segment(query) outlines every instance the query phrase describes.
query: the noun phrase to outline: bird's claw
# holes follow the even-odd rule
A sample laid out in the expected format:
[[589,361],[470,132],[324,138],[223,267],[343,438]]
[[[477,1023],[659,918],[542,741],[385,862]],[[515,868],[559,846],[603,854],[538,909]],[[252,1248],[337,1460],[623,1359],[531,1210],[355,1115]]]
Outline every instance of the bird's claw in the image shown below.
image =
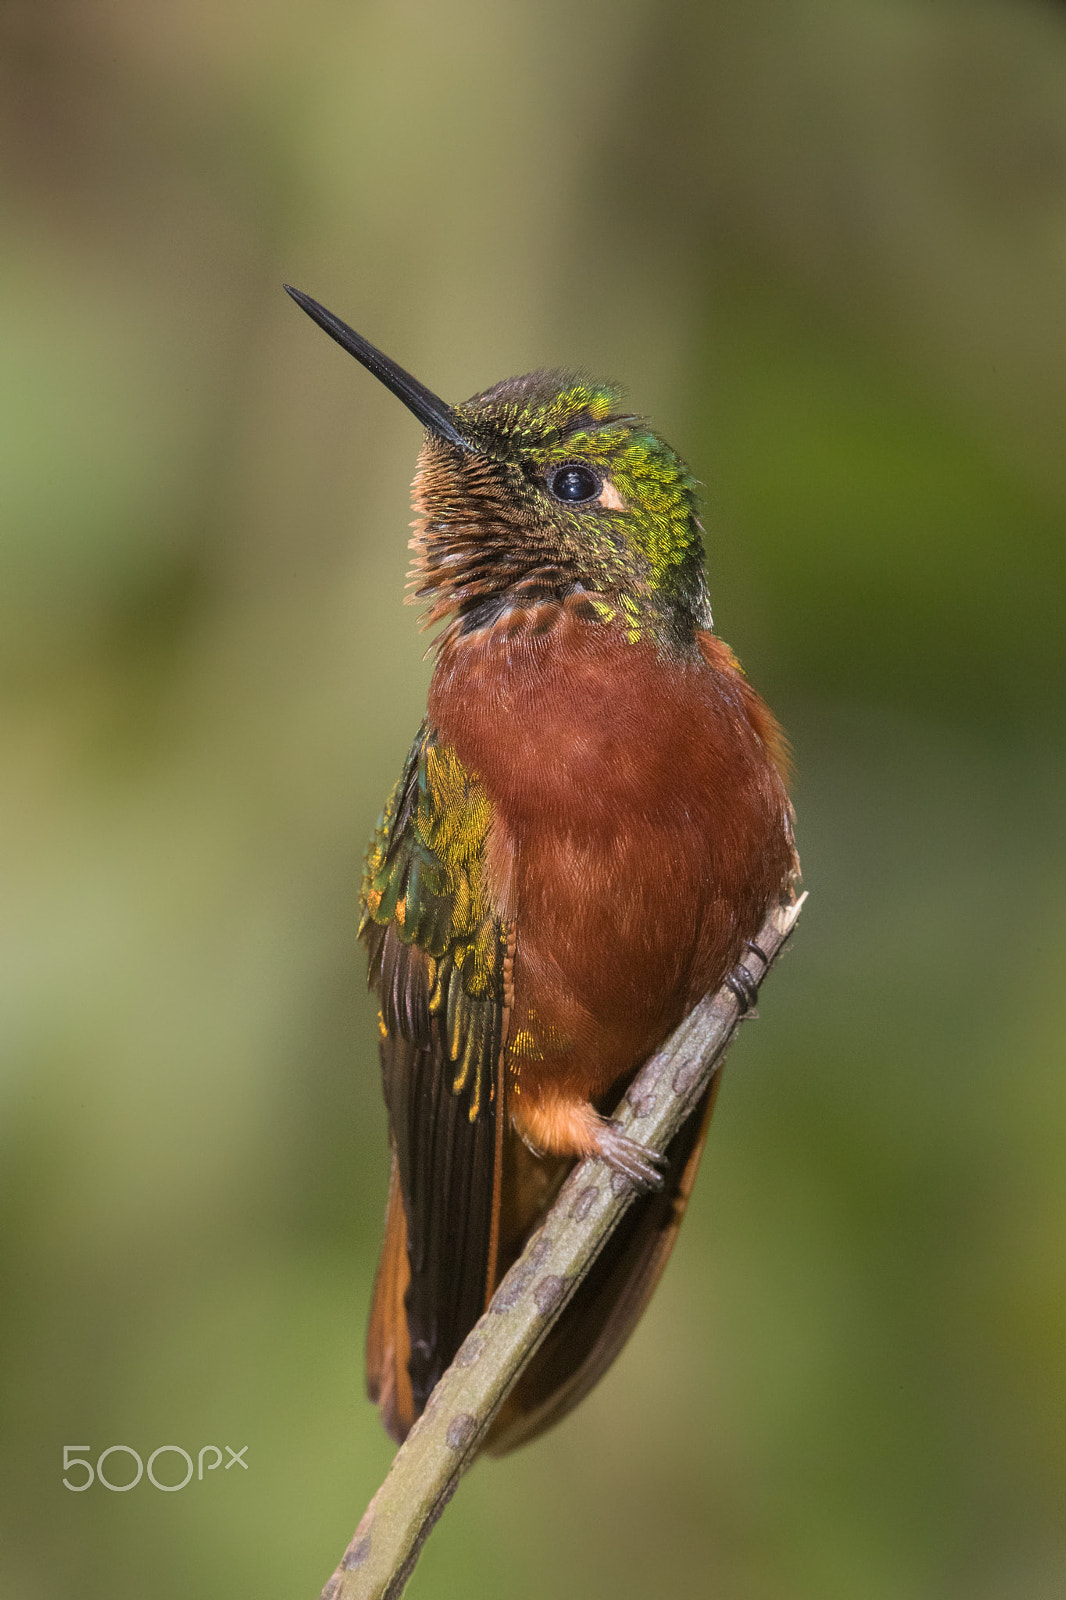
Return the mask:
[[637,1189],[647,1192],[660,1188],[664,1180],[661,1168],[665,1157],[629,1137],[615,1122],[605,1122],[601,1128],[598,1154],[613,1170],[628,1179]]
[[[755,1006],[758,996],[759,982],[744,963],[738,963],[725,977],[724,982],[736,998],[742,1018],[755,1016]],[[755,951],[761,955],[762,951]]]

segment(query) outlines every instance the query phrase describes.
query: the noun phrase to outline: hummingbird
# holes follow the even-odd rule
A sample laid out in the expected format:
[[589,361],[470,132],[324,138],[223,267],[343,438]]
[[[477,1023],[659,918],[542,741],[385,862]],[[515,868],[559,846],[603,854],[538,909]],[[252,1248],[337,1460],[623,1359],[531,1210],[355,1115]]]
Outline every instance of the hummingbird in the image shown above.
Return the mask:
[[683,460],[624,404],[621,390],[578,373],[545,370],[508,380],[450,406],[308,295],[286,285],[295,303],[402,401],[425,428],[413,485],[412,594],[437,632],[426,714],[365,854],[360,929],[379,1006],[380,1057],[391,1144],[391,1182],[366,1344],[367,1387],[392,1438],[401,1441],[576,1161],[597,1156],[640,1193],[497,1417],[486,1447],[498,1454],[532,1438],[570,1411],[605,1371],[629,1337],[666,1265],[697,1173],[717,1082],[660,1160],[620,1130],[608,1115],[636,1072],[700,999],[733,975],[772,904],[789,899],[797,872],[786,745],[777,723],[713,628],[696,486]]

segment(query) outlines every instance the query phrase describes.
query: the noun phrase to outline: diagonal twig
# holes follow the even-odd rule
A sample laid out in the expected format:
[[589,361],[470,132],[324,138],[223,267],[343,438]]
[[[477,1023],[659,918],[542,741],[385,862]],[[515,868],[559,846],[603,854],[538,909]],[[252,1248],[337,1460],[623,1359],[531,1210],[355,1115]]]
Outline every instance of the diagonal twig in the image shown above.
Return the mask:
[[[321,1600],[395,1600],[402,1594],[426,1538],[455,1491],[462,1473],[473,1463],[494,1416],[576,1290],[637,1193],[631,1184],[598,1160],[582,1161],[569,1176],[551,1210],[499,1286],[489,1306],[432,1392],[425,1410],[399,1451],[338,1566],[322,1592]],[[770,911],[744,962],[715,993],[702,1000],[637,1075],[617,1111],[615,1122],[649,1149],[663,1153],[716,1074],[758,985],[786,944],[806,895]]]

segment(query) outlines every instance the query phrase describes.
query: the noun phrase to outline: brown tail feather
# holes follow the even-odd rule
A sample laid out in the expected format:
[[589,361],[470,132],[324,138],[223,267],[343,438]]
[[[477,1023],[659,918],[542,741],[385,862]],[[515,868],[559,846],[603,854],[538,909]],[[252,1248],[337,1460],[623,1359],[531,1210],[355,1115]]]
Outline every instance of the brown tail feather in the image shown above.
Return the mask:
[[366,1343],[366,1375],[368,1396],[379,1405],[383,1424],[396,1443],[402,1442],[416,1419],[409,1368],[410,1345],[404,1298],[409,1278],[406,1224],[401,1194],[398,1163],[394,1153],[391,1170],[385,1231],[374,1284]]

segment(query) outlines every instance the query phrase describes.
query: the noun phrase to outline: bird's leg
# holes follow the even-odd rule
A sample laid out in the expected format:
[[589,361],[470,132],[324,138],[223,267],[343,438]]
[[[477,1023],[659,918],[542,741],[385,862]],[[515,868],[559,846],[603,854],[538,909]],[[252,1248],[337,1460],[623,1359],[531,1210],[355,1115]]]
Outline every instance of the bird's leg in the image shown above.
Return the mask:
[[653,1190],[663,1182],[660,1167],[661,1157],[624,1133],[617,1124],[602,1117],[588,1100],[542,1093],[535,1096],[525,1094],[513,1107],[512,1120],[518,1133],[535,1152],[566,1156],[599,1158],[642,1190]]

